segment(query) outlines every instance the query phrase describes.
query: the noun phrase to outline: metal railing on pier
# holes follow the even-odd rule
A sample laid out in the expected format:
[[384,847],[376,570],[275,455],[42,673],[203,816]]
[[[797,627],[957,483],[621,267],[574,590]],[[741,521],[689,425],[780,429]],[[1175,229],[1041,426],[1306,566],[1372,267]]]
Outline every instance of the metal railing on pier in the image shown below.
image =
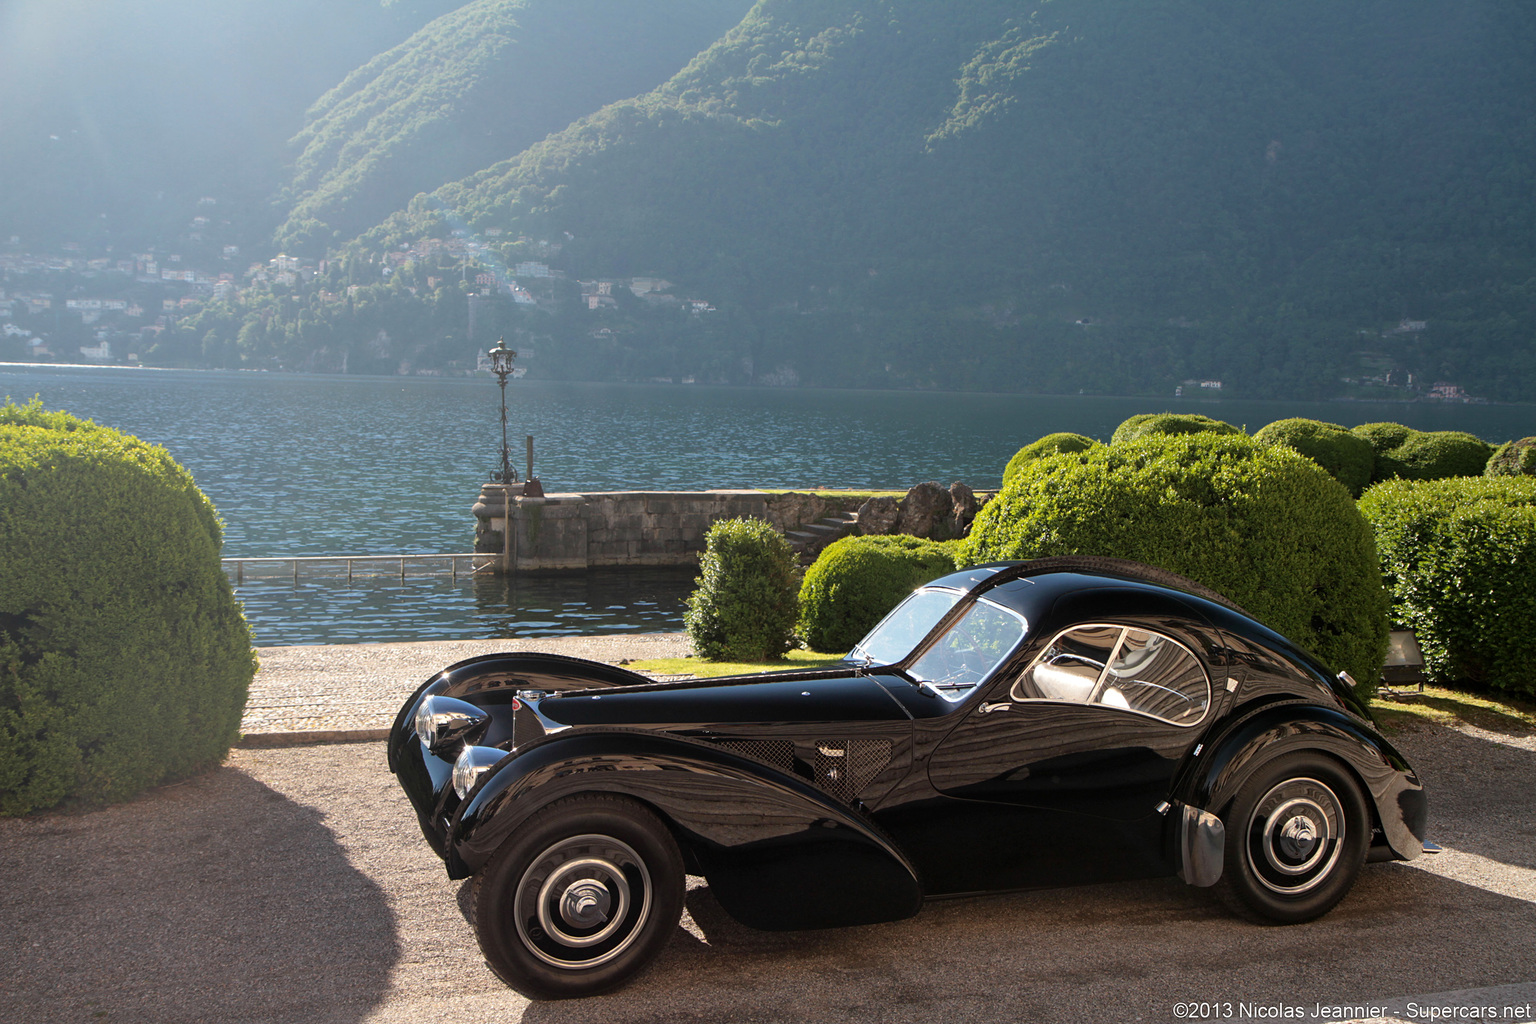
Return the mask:
[[[495,565],[503,556],[493,553],[450,553],[446,554],[430,554],[221,558],[222,566],[232,577],[237,586],[244,584],[247,566],[263,569],[267,567],[291,566],[291,572],[282,573],[295,583],[299,581],[301,566],[315,575],[340,575],[344,568],[348,583],[356,576],[397,575],[404,580],[408,566],[447,573],[457,580],[463,563],[467,575],[477,574]],[[261,572],[253,578],[264,579],[279,578],[277,574]]]

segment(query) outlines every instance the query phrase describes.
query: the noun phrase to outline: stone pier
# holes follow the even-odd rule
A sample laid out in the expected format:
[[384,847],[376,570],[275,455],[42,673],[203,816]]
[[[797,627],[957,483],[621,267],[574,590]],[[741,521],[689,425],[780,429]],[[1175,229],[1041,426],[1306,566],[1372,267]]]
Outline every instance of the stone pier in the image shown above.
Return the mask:
[[473,511],[477,518],[476,551],[502,554],[501,571],[581,570],[611,566],[695,566],[710,525],[717,519],[741,517],[769,518],[767,493],[753,490],[716,490],[696,492],[661,492],[639,491],[547,494],[541,497],[524,497],[521,484],[512,485],[513,495],[508,499],[506,485],[484,484]]

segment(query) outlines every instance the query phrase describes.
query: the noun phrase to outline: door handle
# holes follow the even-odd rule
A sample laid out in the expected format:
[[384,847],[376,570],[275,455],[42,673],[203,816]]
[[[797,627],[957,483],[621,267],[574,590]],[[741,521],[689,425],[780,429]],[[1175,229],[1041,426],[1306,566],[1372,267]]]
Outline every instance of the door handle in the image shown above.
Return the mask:
[[1011,702],[984,703],[979,706],[979,713],[984,714],[988,714],[997,711],[1005,711],[1011,709]]

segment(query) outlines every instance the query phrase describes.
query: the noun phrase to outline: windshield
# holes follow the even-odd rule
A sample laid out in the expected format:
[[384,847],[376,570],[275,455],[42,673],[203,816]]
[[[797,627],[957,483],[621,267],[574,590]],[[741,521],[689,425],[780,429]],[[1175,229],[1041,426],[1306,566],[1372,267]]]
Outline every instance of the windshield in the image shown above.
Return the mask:
[[1015,650],[1027,631],[1025,620],[1018,613],[983,598],[977,601],[920,656],[907,671],[915,680],[939,692],[940,696],[953,702],[961,699],[981,682]]
[[905,658],[963,596],[957,591],[931,589],[917,591],[910,595],[889,614],[853,648],[848,660],[868,664],[892,664]]
[[[962,699],[1016,649],[1027,633],[1027,624],[1019,613],[983,598],[970,605],[906,670],[913,680],[953,702]],[[963,597],[959,592],[930,588],[913,593],[885,618],[853,650],[848,659],[866,664],[893,664],[907,658],[935,626]]]

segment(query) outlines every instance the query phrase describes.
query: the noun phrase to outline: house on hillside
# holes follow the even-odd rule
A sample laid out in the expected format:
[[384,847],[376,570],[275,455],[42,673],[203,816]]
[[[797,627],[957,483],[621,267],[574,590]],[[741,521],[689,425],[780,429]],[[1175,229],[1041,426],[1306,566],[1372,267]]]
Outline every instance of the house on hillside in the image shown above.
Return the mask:
[[1427,399],[1434,400],[1460,402],[1467,402],[1471,398],[1460,385],[1449,382],[1435,382],[1425,396]]
[[637,297],[642,297],[650,293],[668,291],[673,287],[672,283],[664,279],[647,277],[636,277],[631,280],[629,287],[632,293]]

